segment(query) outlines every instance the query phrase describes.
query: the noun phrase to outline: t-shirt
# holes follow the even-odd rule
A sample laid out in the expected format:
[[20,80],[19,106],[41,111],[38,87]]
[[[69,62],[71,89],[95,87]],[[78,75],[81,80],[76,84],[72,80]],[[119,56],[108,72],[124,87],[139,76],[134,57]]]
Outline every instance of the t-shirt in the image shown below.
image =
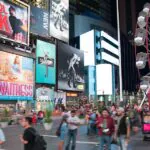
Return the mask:
[[[75,123],[79,124],[80,122],[79,118],[77,116],[73,117],[71,115],[68,119],[68,123],[71,122],[71,123]],[[68,124],[68,127],[70,130],[74,130],[78,128],[78,126],[72,124]]]
[[34,128],[30,127],[31,128],[25,129],[23,136],[23,138],[25,141],[29,141],[27,142],[29,143],[24,145],[24,150],[33,150],[34,143],[35,137],[34,133],[36,133],[36,130]]

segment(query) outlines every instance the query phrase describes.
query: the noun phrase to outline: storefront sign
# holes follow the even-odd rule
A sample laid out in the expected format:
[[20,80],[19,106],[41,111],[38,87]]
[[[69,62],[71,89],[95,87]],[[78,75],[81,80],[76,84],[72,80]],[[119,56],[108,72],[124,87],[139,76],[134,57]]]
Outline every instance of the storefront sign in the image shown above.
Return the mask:
[[0,54],[1,58],[0,59],[0,100],[32,100],[33,98],[33,59],[20,56],[17,55],[4,52],[1,51]]
[[66,93],[67,97],[77,97],[79,95],[76,93],[67,93],[67,95]]
[[19,43],[27,45],[29,44],[29,29],[30,23],[29,19],[30,15],[30,10],[28,5],[18,0],[0,0],[0,36],[5,39],[6,39]]
[[37,42],[36,57],[36,82],[38,83],[55,84],[56,82],[56,60],[55,62],[56,58],[56,48],[54,44],[49,43],[42,41],[38,40]]

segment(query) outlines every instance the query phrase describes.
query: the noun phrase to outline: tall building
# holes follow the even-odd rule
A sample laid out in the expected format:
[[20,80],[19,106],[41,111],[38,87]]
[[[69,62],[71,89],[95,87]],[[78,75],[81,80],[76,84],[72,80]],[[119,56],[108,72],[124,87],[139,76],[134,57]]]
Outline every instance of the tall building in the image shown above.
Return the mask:
[[[114,3],[110,0],[91,0],[93,1],[85,0],[70,0],[70,37],[72,38],[80,35],[93,29],[99,30],[103,30],[108,33],[112,36],[116,38],[117,36],[115,28],[116,26],[116,19],[114,19],[116,15],[115,7],[115,3]],[[79,27],[74,25],[81,24],[83,25],[83,21],[82,23],[83,20],[85,23],[84,28],[79,30],[79,28],[80,28],[84,27],[82,26]]]

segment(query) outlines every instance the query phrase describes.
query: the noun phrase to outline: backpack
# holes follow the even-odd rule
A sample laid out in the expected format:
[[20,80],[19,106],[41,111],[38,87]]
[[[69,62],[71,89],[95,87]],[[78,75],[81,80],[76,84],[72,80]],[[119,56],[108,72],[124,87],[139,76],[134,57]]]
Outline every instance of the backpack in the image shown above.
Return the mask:
[[44,138],[43,139],[43,135],[42,137],[39,133],[35,132],[35,133],[30,130],[30,131],[35,137],[34,143],[33,150],[47,150],[47,144]]

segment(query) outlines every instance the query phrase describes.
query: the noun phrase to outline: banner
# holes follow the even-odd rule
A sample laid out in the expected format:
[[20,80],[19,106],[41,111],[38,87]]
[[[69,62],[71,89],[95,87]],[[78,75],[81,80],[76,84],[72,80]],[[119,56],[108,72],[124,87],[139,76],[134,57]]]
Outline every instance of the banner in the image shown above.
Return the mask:
[[38,83],[55,84],[56,82],[56,48],[54,44],[48,43],[43,41],[37,40],[36,57],[36,82]]
[[67,42],[69,41],[69,0],[51,0],[50,3],[51,1],[50,8],[50,36],[52,36],[60,40]]
[[48,11],[45,10],[40,8],[34,7],[32,5],[31,10],[30,24],[31,22],[30,26],[30,30],[32,33],[44,36],[48,36],[49,28],[49,15]]
[[3,39],[8,39],[15,42],[27,45],[29,44],[29,27],[30,23],[29,20],[30,10],[28,5],[20,1],[16,0],[10,1],[12,0],[0,0],[0,37],[5,38]]
[[84,91],[84,55],[83,51],[79,50],[68,45],[60,42],[58,44],[58,89],[73,91]]
[[33,98],[33,82],[34,84],[33,77],[33,59],[20,56],[13,54],[8,53],[0,51],[0,57],[1,55],[0,62],[0,100],[32,100]]

